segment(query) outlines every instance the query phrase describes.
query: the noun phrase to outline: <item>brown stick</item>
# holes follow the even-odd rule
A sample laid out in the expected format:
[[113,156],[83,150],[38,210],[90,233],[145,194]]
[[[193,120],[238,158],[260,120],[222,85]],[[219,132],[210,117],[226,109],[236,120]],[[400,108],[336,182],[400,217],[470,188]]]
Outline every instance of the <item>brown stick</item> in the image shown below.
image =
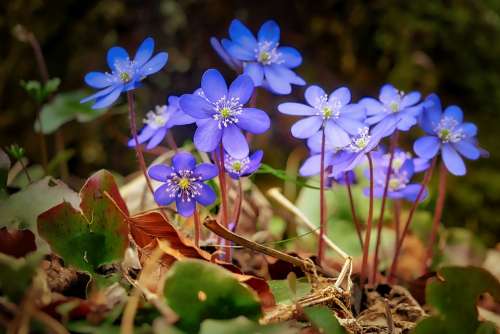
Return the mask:
[[[208,218],[204,221],[203,225],[216,234],[227,240],[229,240],[237,244],[253,250],[276,258],[292,264],[306,271],[310,264],[306,261],[279,251],[269,247],[256,243],[238,235],[230,231],[226,228],[213,219]],[[328,277],[332,276],[322,268],[318,266],[315,266],[315,269],[322,274]]]
[[200,227],[201,229],[200,223],[200,219],[198,209],[196,205],[194,213],[194,238],[195,246],[198,247],[199,247],[200,234]]

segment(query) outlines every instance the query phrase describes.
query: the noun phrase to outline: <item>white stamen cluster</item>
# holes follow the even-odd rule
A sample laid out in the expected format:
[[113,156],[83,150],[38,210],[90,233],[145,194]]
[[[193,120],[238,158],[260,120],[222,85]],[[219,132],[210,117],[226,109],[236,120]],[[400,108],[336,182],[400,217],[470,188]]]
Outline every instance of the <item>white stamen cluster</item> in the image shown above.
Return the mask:
[[226,170],[229,172],[239,175],[243,174],[247,168],[248,164],[250,163],[250,159],[248,157],[241,159],[236,159],[226,154],[225,157],[224,162]]
[[267,41],[258,43],[257,49],[254,49],[256,60],[263,65],[280,64],[284,62],[282,55],[278,50],[278,44],[269,42]]
[[113,72],[115,80],[123,83],[127,83],[131,81],[134,77],[135,76],[137,71],[137,67],[134,61],[132,61],[128,58],[124,59],[119,59],[115,60],[114,65],[116,70]]
[[200,182],[202,177],[197,175],[191,170],[181,170],[176,173],[174,171],[167,180],[166,183],[168,186],[166,190],[168,192],[170,197],[178,197],[185,202],[189,202],[201,193],[202,186]]
[[218,123],[219,130],[230,125],[238,122],[238,118],[237,116],[241,114],[243,110],[243,106],[240,102],[239,97],[228,98],[224,96],[214,103],[213,104],[216,112],[213,117]]
[[326,94],[316,99],[318,100],[315,102],[316,115],[321,116],[323,120],[327,120],[331,118],[336,120],[340,115],[340,109],[342,108],[342,104],[338,98],[333,98],[330,102]]
[[369,134],[369,130],[368,126],[363,128],[358,129],[358,134],[357,136],[352,138],[351,140],[351,144],[346,147],[346,150],[356,153],[362,151],[368,144],[371,138]]
[[461,141],[465,138],[465,134],[462,129],[458,129],[459,122],[455,118],[446,116],[442,118],[438,124],[434,129],[435,132],[444,144],[449,142],[454,143]]
[[169,116],[167,112],[167,108],[166,104],[161,106],[156,106],[154,111],[150,111],[146,114],[146,118],[142,121],[146,124],[150,126],[151,128],[156,129],[163,127],[167,122],[169,120]]

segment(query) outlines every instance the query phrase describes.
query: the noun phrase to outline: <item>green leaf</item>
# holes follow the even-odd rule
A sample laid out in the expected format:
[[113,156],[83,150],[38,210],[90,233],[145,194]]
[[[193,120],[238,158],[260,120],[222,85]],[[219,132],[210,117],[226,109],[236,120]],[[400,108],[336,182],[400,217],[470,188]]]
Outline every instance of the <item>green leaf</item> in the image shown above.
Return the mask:
[[21,86],[26,90],[29,95],[39,103],[43,103],[49,96],[56,92],[61,82],[59,78],[53,78],[48,80],[44,85],[38,81],[34,80],[26,81],[21,81]]
[[487,271],[481,268],[471,267],[447,267],[440,270],[437,278],[430,282],[426,288],[426,302],[435,309],[434,316],[421,320],[412,332],[414,334],[431,334],[435,333],[446,334],[466,334],[475,333],[480,330],[488,332],[488,326],[480,323],[478,319],[478,314],[476,306],[477,301],[480,295],[487,292],[491,294],[494,299],[500,301],[500,284],[496,278]]
[[313,326],[318,329],[320,333],[329,334],[343,334],[348,332],[342,327],[337,319],[334,315],[332,310],[324,306],[312,306],[304,309],[304,313],[310,321]]
[[202,322],[199,334],[253,334],[257,333],[262,334],[286,334],[299,333],[301,330],[292,328],[284,324],[261,325],[241,316],[237,318],[229,320],[206,320]]
[[312,287],[306,278],[300,278],[296,280],[296,294],[290,289],[288,280],[272,280],[268,281],[269,286],[275,298],[276,303],[283,304],[292,304],[294,300],[295,300],[304,296],[311,292]]
[[46,177],[30,185],[23,190],[16,193],[0,203],[0,227],[6,227],[10,229],[29,229],[35,234],[38,247],[46,245],[45,241],[38,237],[37,226],[37,216],[55,205],[64,201],[71,203],[75,208],[78,204],[78,195],[61,181]]
[[40,252],[31,252],[23,258],[17,258],[0,253],[0,290],[13,301],[16,302],[20,300],[31,283],[32,279],[35,274],[39,264],[43,258],[43,254]]
[[[81,122],[87,122],[95,119],[105,113],[107,109],[92,110],[89,104],[81,104],[79,101],[87,95],[84,91],[71,91],[73,92],[62,93],[58,94],[52,101],[44,106],[41,112],[41,119],[43,134],[49,134],[55,132],[59,127],[68,122],[74,120]],[[39,124],[35,124],[35,129],[38,133],[40,129]]]
[[112,175],[106,171],[100,171],[89,178],[80,192],[81,203],[80,205],[81,211],[77,210],[67,202],[63,202],[40,215],[38,219],[38,229],[40,234],[49,244],[54,252],[60,255],[66,263],[94,275],[96,271],[101,265],[113,263],[121,260],[128,243],[128,228],[121,213],[111,199],[105,196],[105,192],[116,198],[118,191]]
[[280,169],[276,169],[266,164],[261,164],[260,168],[256,171],[256,174],[270,174],[284,181],[287,181],[292,182],[302,187],[319,190],[319,186],[315,186],[308,183],[300,179],[288,176],[285,171]]
[[44,88],[44,92],[46,96],[47,97],[57,91],[60,85],[61,81],[59,78],[52,78],[45,83]]
[[256,295],[239,281],[229,272],[223,268],[205,261],[191,259],[176,262],[169,271],[165,283],[164,295],[168,304],[180,316],[179,328],[192,332],[197,331],[203,319],[230,319],[242,315],[254,320],[258,319],[261,314],[260,304]]

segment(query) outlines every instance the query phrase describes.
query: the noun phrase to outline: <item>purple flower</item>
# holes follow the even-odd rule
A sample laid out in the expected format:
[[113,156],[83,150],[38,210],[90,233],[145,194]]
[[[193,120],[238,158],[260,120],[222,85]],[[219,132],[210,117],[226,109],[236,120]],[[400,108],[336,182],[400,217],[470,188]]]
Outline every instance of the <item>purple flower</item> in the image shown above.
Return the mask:
[[355,173],[351,170],[352,171],[343,172],[339,172],[335,173],[333,172],[329,175],[326,181],[326,187],[332,187],[333,183],[336,183],[340,185],[355,184],[357,183],[357,178]]
[[126,92],[134,89],[140,87],[140,83],[144,78],[161,70],[167,62],[169,55],[165,52],[161,52],[152,57],[154,48],[154,40],[149,37],[144,40],[139,47],[133,60],[130,60],[129,56],[126,50],[121,47],[113,47],[108,51],[107,58],[108,65],[111,69],[111,73],[93,72],[89,72],[84,79],[87,85],[101,90],[94,94],[79,101],[83,103],[93,100],[96,100],[92,108],[97,109],[106,108],[113,104],[118,98],[122,92]]
[[254,91],[254,86],[251,78],[246,75],[239,75],[228,88],[226,83],[220,72],[214,69],[209,69],[203,75],[201,82],[201,92],[193,94],[186,94],[181,97],[179,103],[184,112],[197,119],[198,127],[194,136],[194,144],[200,151],[211,152],[218,148],[221,141],[226,151],[234,158],[243,159],[249,155],[249,147],[242,130],[255,134],[263,133],[270,128],[270,119],[264,111],[256,108],[245,108],[244,105],[248,102]]
[[[158,146],[164,139],[169,129],[175,126],[190,124],[196,122],[196,119],[183,112],[179,105],[179,98],[175,96],[170,96],[168,99],[169,105],[156,106],[154,111],[151,111],[146,114],[146,118],[142,121],[147,125],[143,128],[138,136],[139,145],[147,141],[146,149],[150,150]],[[128,143],[129,147],[135,147],[135,141],[133,137]]]
[[226,152],[224,156],[224,165],[226,170],[230,177],[237,180],[241,177],[245,177],[250,175],[256,171],[260,167],[263,156],[263,150],[258,150],[251,155],[241,159],[238,159],[231,156]]
[[475,160],[480,157],[481,151],[477,146],[476,138],[477,128],[473,123],[463,122],[463,111],[457,106],[449,106],[442,112],[441,104],[439,98],[436,94],[431,94],[426,99],[424,103],[424,110],[420,120],[420,124],[422,128],[428,135],[420,138],[415,142],[413,148],[417,155],[423,158],[431,159],[441,152],[441,156],[446,167],[450,173],[460,176],[466,174],[466,168],[462,156],[471,160]]
[[365,106],[367,115],[366,123],[371,126],[376,124],[376,126],[382,127],[387,129],[383,136],[384,137],[390,136],[396,129],[402,131],[408,131],[411,127],[417,123],[417,119],[422,109],[421,104],[418,104],[421,94],[415,91],[405,94],[388,83],[381,88],[379,96],[379,100],[372,98],[363,98],[359,103]]
[[[423,171],[429,168],[430,164],[428,159],[413,158],[411,154],[400,149],[396,149],[394,155],[388,187],[387,197],[393,199],[405,199],[409,201],[415,201],[421,188],[421,184],[410,183],[414,173]],[[374,196],[379,198],[383,197],[385,187],[387,178],[387,171],[390,159],[390,154],[381,149],[373,153],[374,167]],[[423,201],[427,195],[427,190],[420,200]],[[369,189],[364,190],[365,195],[369,196]],[[365,174],[369,177],[369,173]]]
[[280,33],[280,29],[277,23],[272,20],[266,22],[261,26],[256,39],[248,28],[240,21],[235,19],[232,22],[229,28],[230,39],[223,39],[222,42],[223,51],[218,42],[214,38],[211,42],[215,50],[228,65],[238,70],[243,66],[243,72],[252,78],[255,86],[261,86],[277,94],[289,94],[291,91],[291,84],[300,85],[305,85],[305,81],[292,71],[291,69],[298,67],[302,62],[302,58],[299,52],[295,48],[283,46],[279,46]]
[[295,123],[291,129],[292,135],[297,138],[308,138],[315,134],[324,126],[326,136],[330,143],[336,147],[341,148],[350,144],[350,135],[354,135],[358,133],[359,129],[364,127],[365,111],[363,106],[359,104],[350,104],[351,96],[349,89],[345,87],[338,88],[328,96],[323,89],[317,86],[309,86],[305,92],[305,98],[308,104],[294,103],[283,103],[278,106],[278,110],[282,113],[290,115],[306,116],[307,117]]
[[149,176],[153,179],[165,183],[157,188],[154,194],[155,201],[160,205],[164,206],[170,204],[175,200],[178,213],[182,216],[187,217],[191,216],[195,210],[197,202],[204,206],[212,204],[216,200],[216,195],[212,188],[203,182],[213,178],[217,175],[218,171],[215,165],[206,163],[196,165],[196,160],[190,153],[184,152],[179,152],[172,159],[172,167],[164,164],[155,165],[150,168],[148,172]]

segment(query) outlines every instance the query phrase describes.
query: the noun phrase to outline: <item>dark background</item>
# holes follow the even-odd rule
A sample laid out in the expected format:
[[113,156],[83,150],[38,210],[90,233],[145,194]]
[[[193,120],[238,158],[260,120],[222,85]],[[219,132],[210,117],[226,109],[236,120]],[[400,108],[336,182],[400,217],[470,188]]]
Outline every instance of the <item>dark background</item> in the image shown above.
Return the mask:
[[[304,61],[297,71],[308,83],[318,83],[329,91],[340,85],[349,85],[356,99],[366,95],[377,95],[379,87],[387,81],[406,91],[416,89],[423,93],[438,92],[445,105],[458,104],[464,109],[466,119],[478,123],[480,144],[491,152],[490,158],[468,163],[468,176],[450,178],[444,222],[449,226],[465,226],[481,237],[490,247],[499,240],[500,224],[499,122],[500,96],[500,1],[483,1],[275,1],[184,1],[162,0],[153,1],[85,0],[46,1],[38,0],[3,0],[0,5],[0,141],[2,147],[16,142],[26,148],[28,157],[37,162],[41,160],[37,137],[33,132],[33,123],[37,106],[19,85],[20,80],[40,79],[31,48],[14,37],[11,31],[16,24],[21,24],[36,34],[47,60],[50,76],[62,78],[61,92],[84,88],[83,77],[90,70],[106,70],[105,54],[108,48],[118,43],[132,52],[146,36],[154,36],[158,49],[169,51],[169,61],[166,69],[148,79],[145,87],[137,91],[138,109],[141,115],[156,104],[164,103],[167,96],[189,92],[198,87],[201,73],[210,66],[222,69],[228,80],[234,76],[211,49],[209,42],[211,36],[226,37],[229,24],[235,16],[242,20],[255,32],[266,19],[274,18],[281,26],[282,44],[294,46],[302,52]],[[96,121],[84,124],[74,122],[64,125],[62,131],[66,146],[74,149],[75,153],[68,163],[72,178],[83,179],[98,168],[106,168],[125,175],[136,170],[133,152],[122,145],[129,131],[124,107],[118,106]],[[276,106],[280,101],[302,98],[303,88],[295,88],[292,97],[274,97],[265,92],[259,93],[258,106],[271,114],[274,120],[272,131],[255,142],[266,150],[266,162],[281,169],[291,148],[301,144],[289,136],[290,118],[277,115]],[[189,137],[189,131],[178,127],[174,132],[178,142]],[[50,154],[54,153],[54,136],[48,136]],[[269,177],[260,182],[274,182]],[[413,139],[420,134],[412,130]]]

